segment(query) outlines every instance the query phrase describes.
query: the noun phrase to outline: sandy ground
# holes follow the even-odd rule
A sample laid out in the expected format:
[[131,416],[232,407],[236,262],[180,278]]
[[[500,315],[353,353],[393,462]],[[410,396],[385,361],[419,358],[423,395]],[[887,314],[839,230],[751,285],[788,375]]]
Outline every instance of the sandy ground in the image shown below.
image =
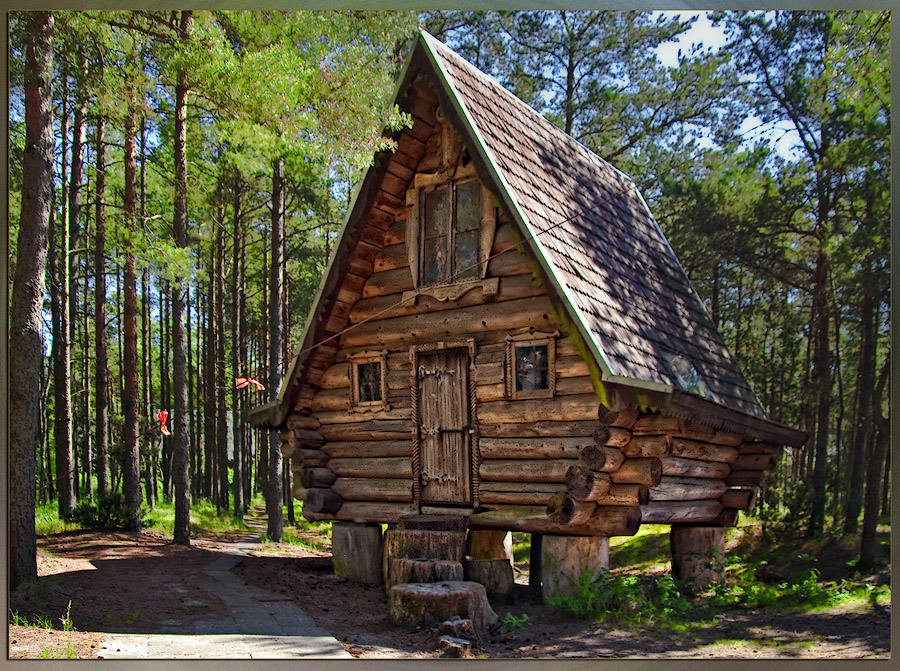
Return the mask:
[[[39,583],[22,587],[10,596],[10,609],[32,620],[36,613],[53,618],[53,630],[9,625],[9,658],[97,658],[114,633],[154,633],[174,620],[207,619],[223,611],[222,603],[193,584],[203,567],[238,538],[195,538],[191,547],[174,546],[164,537],[148,533],[71,532],[39,539]],[[552,611],[534,600],[525,585],[518,585],[510,604],[493,604],[501,619],[508,613],[528,616],[529,625],[510,631],[504,627],[474,643],[475,656],[499,658],[552,658],[575,657],[618,658],[888,658],[890,649],[890,608],[836,609],[814,613],[759,612],[736,609],[721,612],[713,621],[683,634],[656,628],[626,630],[591,624]],[[333,572],[329,554],[293,546],[266,543],[234,570],[247,583],[293,598],[322,627],[332,633],[355,658],[427,658],[439,656],[436,631],[426,629],[393,628],[387,621],[387,599],[383,588],[348,582]],[[75,631],[63,631],[61,620],[69,605]]]

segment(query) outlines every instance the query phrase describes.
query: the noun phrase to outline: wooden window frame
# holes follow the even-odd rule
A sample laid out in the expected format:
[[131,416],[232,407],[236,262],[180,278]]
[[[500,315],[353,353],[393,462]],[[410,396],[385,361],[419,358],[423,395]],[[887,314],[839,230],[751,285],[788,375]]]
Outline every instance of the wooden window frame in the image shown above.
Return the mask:
[[[417,286],[424,289],[444,285],[473,283],[480,281],[483,277],[483,269],[477,268],[471,276],[463,278],[454,278],[459,271],[456,266],[457,261],[456,254],[456,193],[459,186],[474,183],[479,183],[478,177],[467,177],[419,188],[417,208],[419,208],[418,218],[420,229],[418,235],[418,253]],[[448,277],[428,284],[424,284],[423,271],[423,264],[425,260],[425,228],[427,224],[425,209],[426,194],[445,188],[449,189],[450,220],[448,224],[447,239]],[[484,255],[482,247],[484,243],[484,236],[479,233],[478,240],[479,249],[476,255],[480,265]],[[483,188],[479,194],[479,209],[483,212],[485,195]],[[483,229],[482,222],[479,222],[479,230]]]
[[[556,366],[556,342],[560,333],[533,332],[516,335],[508,335],[506,339],[505,364],[506,397],[514,400],[541,398],[552,398],[556,396],[557,377]],[[524,347],[546,345],[548,353],[548,389],[530,390],[517,390],[515,355],[517,348]]]
[[[350,405],[352,409],[359,411],[367,411],[390,410],[387,395],[388,390],[386,381],[387,373],[387,350],[362,352],[349,357],[350,367]],[[381,399],[373,401],[360,401],[359,394],[359,366],[364,364],[378,362],[380,365],[381,377],[380,381]]]

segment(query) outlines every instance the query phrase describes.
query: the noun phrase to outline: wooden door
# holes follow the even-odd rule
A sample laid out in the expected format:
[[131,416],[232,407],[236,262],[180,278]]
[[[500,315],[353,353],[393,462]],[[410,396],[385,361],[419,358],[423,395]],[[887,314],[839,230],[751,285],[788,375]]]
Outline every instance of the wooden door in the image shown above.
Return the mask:
[[421,499],[423,503],[464,505],[472,502],[469,380],[468,375],[468,349],[458,348],[419,353],[417,365],[420,453]]

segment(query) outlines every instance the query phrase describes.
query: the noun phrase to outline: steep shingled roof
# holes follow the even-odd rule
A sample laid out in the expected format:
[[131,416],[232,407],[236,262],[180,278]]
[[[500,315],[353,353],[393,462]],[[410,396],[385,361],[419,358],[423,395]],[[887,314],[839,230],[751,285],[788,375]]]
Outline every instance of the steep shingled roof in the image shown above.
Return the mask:
[[[396,101],[418,72],[426,75],[438,89],[474,159],[487,186],[494,191],[522,233],[566,311],[581,334],[601,370],[603,381],[654,392],[667,398],[665,412],[779,444],[801,445],[806,434],[771,421],[727,348],[632,179],[557,128],[498,83],[423,31],[400,80]],[[279,427],[286,419],[305,374],[308,359],[318,346],[340,285],[347,251],[372,204],[371,187],[377,190],[378,168],[372,167],[361,182],[304,331],[277,399],[251,411],[251,423]]]
[[428,34],[424,38],[489,159],[543,256],[594,342],[609,380],[630,384],[682,388],[671,363],[675,356],[690,362],[708,388],[707,398],[730,409],[766,420],[767,415],[726,346],[632,180],[546,120],[525,103]]

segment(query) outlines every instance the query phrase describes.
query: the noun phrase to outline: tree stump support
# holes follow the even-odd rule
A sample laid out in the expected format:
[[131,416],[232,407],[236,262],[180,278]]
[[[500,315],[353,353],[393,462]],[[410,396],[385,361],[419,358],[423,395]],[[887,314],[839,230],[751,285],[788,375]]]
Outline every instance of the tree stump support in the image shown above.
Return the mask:
[[380,524],[360,524],[345,522],[334,522],[332,528],[332,549],[334,572],[350,580],[367,584],[381,584],[383,580],[382,567],[383,538]]
[[713,583],[724,582],[724,528],[717,526],[705,526],[671,525],[670,544],[672,559],[672,571],[675,578],[691,582],[695,588],[702,589]]
[[576,594],[580,580],[585,573],[592,579],[598,577],[602,571],[609,569],[609,538],[600,536],[569,536],[543,535],[541,557],[542,569],[542,594],[545,601],[551,598]]

